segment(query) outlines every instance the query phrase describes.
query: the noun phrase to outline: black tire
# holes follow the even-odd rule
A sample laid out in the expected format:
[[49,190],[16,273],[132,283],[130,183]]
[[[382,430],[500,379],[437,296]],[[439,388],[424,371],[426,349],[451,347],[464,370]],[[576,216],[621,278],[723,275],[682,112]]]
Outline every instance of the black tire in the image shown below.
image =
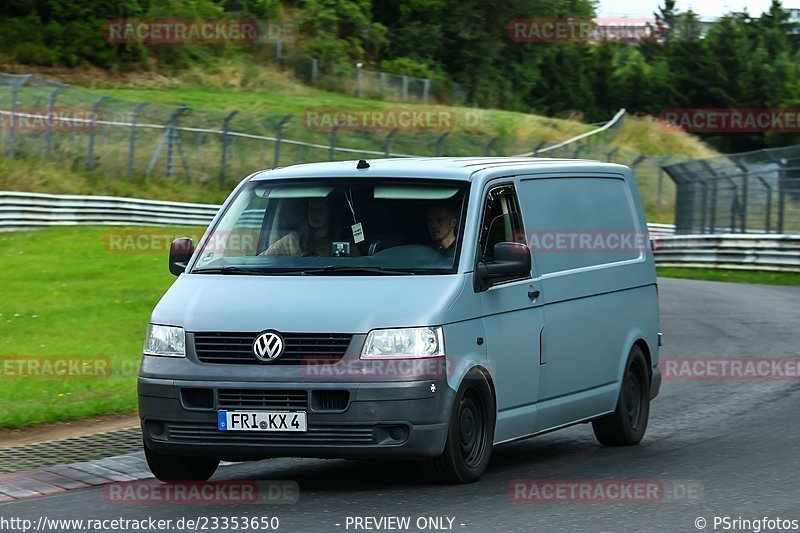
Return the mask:
[[449,421],[448,434],[443,453],[440,457],[431,460],[431,468],[438,481],[449,483],[471,483],[477,481],[486,470],[491,456],[496,419],[495,402],[488,380],[482,372],[476,369],[467,374],[455,396]]
[[173,481],[205,481],[211,478],[219,466],[220,460],[216,458],[181,456],[168,455],[149,449],[145,442],[144,447],[145,457],[151,471],[158,480],[166,482]]
[[649,417],[650,403],[650,374],[643,351],[638,345],[634,345],[629,355],[617,404],[614,413],[592,421],[594,434],[599,442],[604,446],[625,446],[638,444],[645,434]]

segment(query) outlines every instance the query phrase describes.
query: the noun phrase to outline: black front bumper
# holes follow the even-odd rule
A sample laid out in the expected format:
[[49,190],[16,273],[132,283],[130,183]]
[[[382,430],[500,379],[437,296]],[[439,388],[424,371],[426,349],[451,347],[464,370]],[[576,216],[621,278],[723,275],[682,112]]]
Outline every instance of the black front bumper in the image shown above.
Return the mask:
[[[387,382],[291,382],[195,381],[140,377],[138,382],[140,416],[145,443],[150,449],[167,454],[217,457],[226,460],[261,459],[275,457],[357,458],[400,457],[435,457],[441,455],[447,435],[448,421],[454,393],[445,379]],[[221,402],[220,390],[264,393],[270,398],[276,391],[300,402],[290,409],[307,411],[308,432],[259,432],[221,431],[217,429],[217,414],[218,410],[286,410],[269,403],[262,406],[254,403],[232,408]],[[332,406],[314,400],[332,391],[348,399],[342,405]],[[302,401],[304,393],[308,403],[303,408]]]

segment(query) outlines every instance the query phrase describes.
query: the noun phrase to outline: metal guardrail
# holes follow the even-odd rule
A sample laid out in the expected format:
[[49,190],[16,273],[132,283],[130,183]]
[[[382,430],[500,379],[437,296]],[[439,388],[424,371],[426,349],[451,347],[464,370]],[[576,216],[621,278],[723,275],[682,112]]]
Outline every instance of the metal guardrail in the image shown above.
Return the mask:
[[655,258],[657,266],[743,270],[771,271],[778,272],[800,272],[800,235],[748,234],[725,234],[723,235],[679,235],[657,239]]
[[626,112],[626,108],[621,108],[609,121],[600,127],[571,138],[556,144],[520,154],[516,157],[538,156],[536,155],[564,147],[584,139],[602,133],[615,127],[619,127]]
[[20,192],[0,191],[0,231],[19,231],[51,226],[97,225],[152,226],[207,226],[219,208],[219,205],[172,202],[119,197],[98,196],[62,195]]

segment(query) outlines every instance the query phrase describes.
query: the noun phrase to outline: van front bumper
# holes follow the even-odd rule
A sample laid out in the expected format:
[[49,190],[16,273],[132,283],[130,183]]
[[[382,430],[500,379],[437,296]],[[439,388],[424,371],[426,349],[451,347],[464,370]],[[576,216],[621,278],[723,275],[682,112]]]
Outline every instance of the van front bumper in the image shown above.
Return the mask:
[[[450,410],[455,393],[444,379],[390,382],[336,383],[321,382],[269,383],[210,381],[193,381],[140,377],[138,383],[139,411],[144,439],[148,448],[166,454],[216,457],[226,460],[242,460],[278,457],[353,458],[404,457],[430,458],[441,455],[447,435]],[[307,412],[307,432],[291,432],[219,431],[217,426],[218,410],[265,411],[301,410]],[[264,399],[262,404],[253,397]]]

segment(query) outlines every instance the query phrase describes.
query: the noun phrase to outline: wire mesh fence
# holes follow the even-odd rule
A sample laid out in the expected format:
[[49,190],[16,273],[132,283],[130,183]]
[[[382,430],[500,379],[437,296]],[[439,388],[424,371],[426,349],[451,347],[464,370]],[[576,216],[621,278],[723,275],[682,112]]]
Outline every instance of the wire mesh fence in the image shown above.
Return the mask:
[[593,159],[625,164],[635,169],[645,209],[653,220],[669,222],[674,194],[674,184],[664,178],[661,166],[669,156],[646,156],[610,146],[622,123],[622,113],[602,131],[555,149],[543,140],[468,134],[441,128],[426,130],[402,129],[353,129],[334,124],[311,125],[307,116],[212,110],[126,100],[59,83],[37,76],[0,74],[0,152],[7,157],[25,157],[59,162],[70,168],[125,179],[143,175],[166,176],[200,185],[215,181],[229,186],[255,170],[299,163],[380,157],[441,156],[505,156],[527,154],[549,157]]
[[424,103],[436,103],[448,105],[463,105],[467,103],[468,97],[467,91],[458,84],[449,80],[422,78],[364,69],[360,64],[346,65],[322,62],[318,59],[304,52],[297,50],[284,54],[282,45],[279,41],[275,46],[275,61],[277,65],[292,72],[295,77],[308,84],[314,84],[326,89],[339,91],[353,96],[390,101]]
[[676,234],[748,233],[753,232],[776,233],[800,233],[800,145],[702,159],[694,159],[668,164],[663,167],[675,184],[677,189],[675,214]]

